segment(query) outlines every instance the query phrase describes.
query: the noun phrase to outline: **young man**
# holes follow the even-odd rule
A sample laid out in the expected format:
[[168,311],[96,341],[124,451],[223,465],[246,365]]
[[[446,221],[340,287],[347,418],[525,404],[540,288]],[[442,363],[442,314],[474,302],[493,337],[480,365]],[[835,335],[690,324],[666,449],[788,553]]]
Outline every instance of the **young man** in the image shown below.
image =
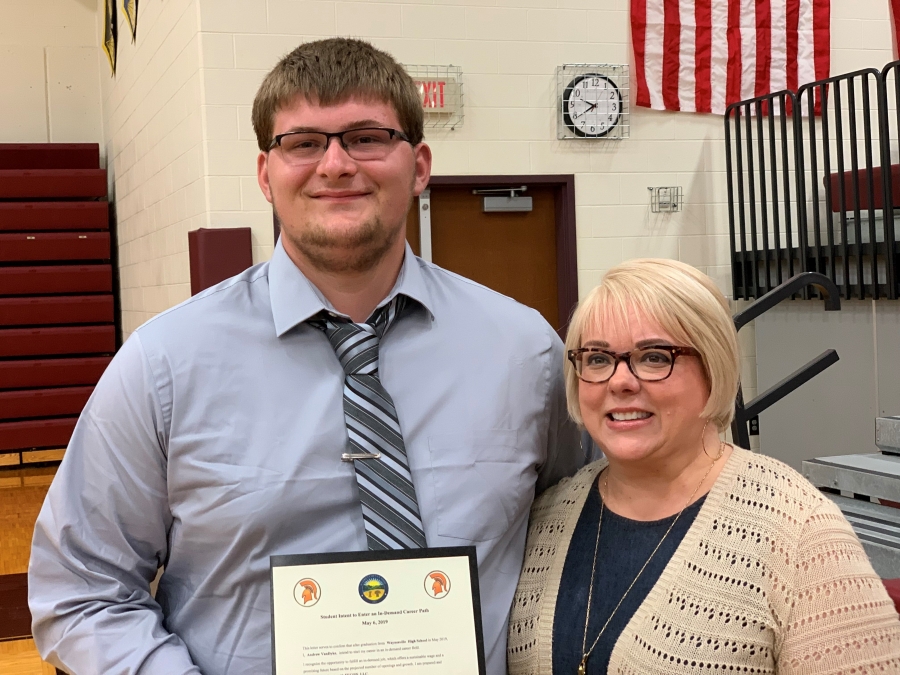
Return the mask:
[[[504,674],[507,618],[522,559],[529,509],[533,495],[583,464],[575,429],[565,414],[561,341],[536,311],[416,258],[404,242],[405,219],[412,200],[428,184],[432,155],[423,141],[423,113],[414,84],[395,60],[360,40],[330,39],[301,46],[282,60],[261,84],[252,117],[259,140],[258,179],[283,228],[271,262],[259,265],[150,320],[133,334],[110,365],[83,414],[36,525],[29,580],[35,639],[43,656],[71,673],[260,674],[271,670],[269,555],[474,544],[477,548],[488,672]],[[165,568],[154,599],[148,586],[161,565]]]

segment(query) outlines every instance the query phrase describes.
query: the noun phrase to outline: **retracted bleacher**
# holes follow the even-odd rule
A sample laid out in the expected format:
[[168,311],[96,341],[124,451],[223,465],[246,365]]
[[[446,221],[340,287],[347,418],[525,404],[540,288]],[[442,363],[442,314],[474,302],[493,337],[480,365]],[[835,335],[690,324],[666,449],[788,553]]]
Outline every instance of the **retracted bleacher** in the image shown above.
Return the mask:
[[117,294],[115,274],[115,244],[110,227],[106,171],[99,168],[99,147],[95,144],[0,144],[0,467],[61,459],[79,414],[117,347]]

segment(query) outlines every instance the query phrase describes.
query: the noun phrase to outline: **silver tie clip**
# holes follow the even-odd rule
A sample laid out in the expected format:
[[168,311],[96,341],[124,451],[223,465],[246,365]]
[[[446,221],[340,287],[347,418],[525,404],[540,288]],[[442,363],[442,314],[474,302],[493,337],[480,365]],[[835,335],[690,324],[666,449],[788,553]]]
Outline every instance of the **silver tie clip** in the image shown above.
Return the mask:
[[381,459],[381,453],[343,453],[340,460],[347,462],[353,462],[354,460]]

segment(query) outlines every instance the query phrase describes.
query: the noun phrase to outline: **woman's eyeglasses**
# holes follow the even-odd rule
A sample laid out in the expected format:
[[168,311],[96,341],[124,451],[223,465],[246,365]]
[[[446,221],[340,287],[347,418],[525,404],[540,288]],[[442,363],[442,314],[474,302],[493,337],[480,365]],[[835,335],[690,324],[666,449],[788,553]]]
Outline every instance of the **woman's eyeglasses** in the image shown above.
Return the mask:
[[677,356],[701,356],[697,350],[689,347],[659,345],[620,353],[593,347],[568,350],[568,360],[573,364],[577,376],[582,380],[589,383],[602,383],[610,380],[616,371],[619,362],[624,361],[633,375],[643,381],[659,381],[667,379],[671,375]]

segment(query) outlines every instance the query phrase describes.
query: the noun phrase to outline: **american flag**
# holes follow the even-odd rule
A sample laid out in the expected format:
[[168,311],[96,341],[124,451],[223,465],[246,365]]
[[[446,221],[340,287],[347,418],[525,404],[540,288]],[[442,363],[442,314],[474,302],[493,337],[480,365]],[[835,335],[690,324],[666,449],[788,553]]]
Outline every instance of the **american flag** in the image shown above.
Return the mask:
[[796,91],[800,85],[828,77],[830,62],[830,0],[631,0],[631,23],[635,60],[636,104],[655,109],[724,114],[727,104],[785,89]]

